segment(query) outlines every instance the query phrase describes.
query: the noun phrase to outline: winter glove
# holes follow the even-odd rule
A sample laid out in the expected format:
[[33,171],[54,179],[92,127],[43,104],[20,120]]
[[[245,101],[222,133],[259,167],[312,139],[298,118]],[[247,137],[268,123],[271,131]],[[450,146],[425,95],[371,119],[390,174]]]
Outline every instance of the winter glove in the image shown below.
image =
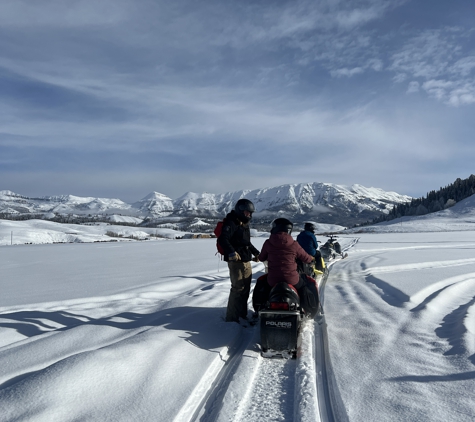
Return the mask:
[[231,261],[240,261],[241,259],[240,255],[236,252],[235,252],[231,254],[230,254],[228,258],[230,262]]

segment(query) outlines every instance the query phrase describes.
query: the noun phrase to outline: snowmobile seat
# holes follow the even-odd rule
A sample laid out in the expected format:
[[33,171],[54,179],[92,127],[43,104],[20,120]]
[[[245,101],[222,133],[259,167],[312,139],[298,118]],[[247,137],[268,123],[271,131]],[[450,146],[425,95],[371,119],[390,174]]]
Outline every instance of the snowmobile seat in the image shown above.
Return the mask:
[[287,310],[298,310],[300,305],[300,301],[299,296],[295,287],[284,282],[281,282],[274,286],[270,292],[267,307],[272,307],[272,304],[283,303],[289,304]]

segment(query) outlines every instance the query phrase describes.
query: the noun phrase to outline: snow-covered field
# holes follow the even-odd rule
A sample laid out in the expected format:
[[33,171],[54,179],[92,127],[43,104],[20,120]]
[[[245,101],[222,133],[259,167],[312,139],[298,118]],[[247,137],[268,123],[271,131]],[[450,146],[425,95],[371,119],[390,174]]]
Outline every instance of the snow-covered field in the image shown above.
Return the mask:
[[[226,266],[216,258],[214,239],[151,240],[146,242],[84,243],[10,246],[10,230],[5,228],[0,249],[0,421],[311,421],[326,420],[318,411],[320,380],[319,357],[315,355],[318,323],[304,327],[304,342],[297,360],[269,360],[259,356],[259,326],[246,328],[223,321],[230,284]],[[444,211],[444,216],[425,217],[411,232],[407,219],[403,223],[406,233],[392,233],[388,224],[378,229],[381,233],[341,234],[341,245],[350,247],[348,258],[332,265],[323,296],[331,367],[327,366],[332,396],[342,421],[474,421],[475,417],[475,233],[474,211],[469,200],[464,205]],[[263,272],[263,263],[255,263],[255,279]],[[260,237],[252,239],[258,249],[266,238]],[[400,222],[393,221],[393,231],[399,231]],[[463,222],[464,231],[451,231]]]
[[[180,231],[170,228],[151,228],[98,223],[91,225],[67,224],[61,224],[49,221],[36,219],[22,221],[0,220],[0,245],[50,244],[55,243],[86,243],[97,242],[126,241],[132,238],[137,240],[164,239],[174,239],[181,238],[191,233]],[[319,233],[339,232],[345,229],[343,226],[327,224],[314,223]],[[198,231],[209,224],[197,219],[195,223],[189,226],[195,226]],[[116,222],[134,222],[131,217],[120,216]],[[253,229],[251,233],[256,237],[268,235]]]
[[130,226],[108,224],[102,223],[91,225],[65,224],[61,224],[44,220],[35,219],[23,221],[0,220],[0,245],[48,244],[49,243],[74,243],[107,242],[134,238],[143,240],[149,238],[165,238],[174,239],[178,237],[182,237],[186,233],[166,228],[145,228]]

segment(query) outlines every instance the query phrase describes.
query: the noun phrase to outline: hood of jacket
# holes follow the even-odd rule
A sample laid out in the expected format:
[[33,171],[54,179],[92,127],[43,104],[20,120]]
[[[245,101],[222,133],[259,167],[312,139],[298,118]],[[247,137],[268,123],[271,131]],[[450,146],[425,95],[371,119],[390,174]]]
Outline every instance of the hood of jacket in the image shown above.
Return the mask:
[[277,247],[286,246],[292,244],[294,241],[292,237],[292,236],[287,233],[283,232],[278,232],[280,233],[271,234],[269,238],[269,243],[274,246]]

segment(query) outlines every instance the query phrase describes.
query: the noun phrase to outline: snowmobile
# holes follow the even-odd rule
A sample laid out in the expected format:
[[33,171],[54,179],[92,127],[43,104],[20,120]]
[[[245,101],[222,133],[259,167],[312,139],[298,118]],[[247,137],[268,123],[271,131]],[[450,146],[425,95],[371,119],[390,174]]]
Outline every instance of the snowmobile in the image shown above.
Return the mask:
[[314,260],[310,263],[304,263],[298,260],[297,261],[297,268],[299,273],[303,273],[313,278],[313,279],[317,279],[327,273],[328,269],[324,260],[321,254],[317,254]]
[[343,254],[340,243],[336,240],[337,236],[330,234],[325,244],[320,247],[320,252],[324,260],[328,262],[329,260],[334,259],[339,255],[343,258],[347,258],[347,254]]
[[313,319],[321,309],[317,285],[314,279],[302,274],[305,285],[299,290],[303,297],[301,298],[295,287],[283,281],[272,288],[267,284],[267,275],[259,276],[253,295],[253,301],[254,309],[258,312],[260,323],[260,336],[261,356],[268,358],[296,358],[298,346],[300,329],[303,321],[307,319]]

